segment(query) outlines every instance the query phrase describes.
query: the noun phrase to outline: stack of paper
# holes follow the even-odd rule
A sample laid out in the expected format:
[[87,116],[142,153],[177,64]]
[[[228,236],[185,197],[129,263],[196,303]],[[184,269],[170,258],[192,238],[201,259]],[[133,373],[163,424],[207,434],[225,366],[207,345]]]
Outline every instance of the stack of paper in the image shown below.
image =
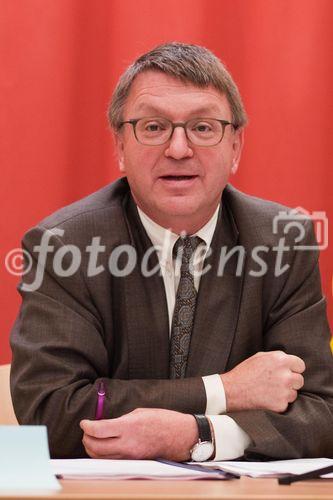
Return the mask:
[[227,475],[220,471],[205,470],[199,466],[197,470],[178,464],[172,465],[150,460],[113,460],[103,459],[99,460],[95,459],[71,459],[63,460],[54,458],[51,462],[53,473],[62,478],[67,479],[103,480],[106,479],[156,479],[161,480],[165,479],[169,480],[208,479],[228,479]]
[[[199,464],[191,462],[187,464],[178,464],[174,462],[146,460],[107,460],[85,459],[51,460],[52,472],[63,479],[95,480],[120,479],[156,479],[177,480],[200,479],[229,479],[228,473],[238,476],[263,477],[280,477],[289,474],[298,475],[328,466],[333,465],[333,460],[322,458],[320,459],[300,459],[262,462],[232,461],[206,462]],[[324,478],[333,478],[333,474],[326,474]]]
[[[215,468],[228,472],[253,477],[277,477],[288,474],[293,474],[298,475],[328,466],[333,465],[333,459],[321,458],[315,459],[301,459],[285,460],[261,462],[235,461],[226,461],[206,462],[202,464],[206,467]],[[321,477],[329,479],[333,478],[333,473]]]

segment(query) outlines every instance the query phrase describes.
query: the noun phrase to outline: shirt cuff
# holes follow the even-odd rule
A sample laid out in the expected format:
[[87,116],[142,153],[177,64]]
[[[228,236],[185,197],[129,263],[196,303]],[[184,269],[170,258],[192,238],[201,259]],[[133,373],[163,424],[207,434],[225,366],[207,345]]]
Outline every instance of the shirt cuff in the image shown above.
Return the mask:
[[250,444],[251,440],[247,433],[230,417],[226,415],[206,415],[211,422],[214,431],[215,443],[215,454],[214,461],[225,460],[232,460],[243,456],[246,449]]
[[218,415],[226,412],[226,398],[223,383],[221,377],[217,374],[202,377],[203,382],[205,387],[207,401],[205,414],[214,415]]

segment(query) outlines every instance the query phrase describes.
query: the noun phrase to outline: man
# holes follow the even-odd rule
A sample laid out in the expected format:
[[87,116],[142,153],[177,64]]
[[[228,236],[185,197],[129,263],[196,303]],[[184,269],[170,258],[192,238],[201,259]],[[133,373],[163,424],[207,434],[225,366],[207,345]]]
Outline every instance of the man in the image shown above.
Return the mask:
[[[223,65],[207,48],[170,42],[143,55],[123,74],[112,98],[108,117],[114,130],[122,179],[45,219],[25,236],[23,245],[34,260],[19,289],[24,301],[11,338],[13,357],[11,385],[14,405],[20,423],[47,424],[52,457],[150,458],[163,457],[175,460],[233,459],[238,457],[285,458],[333,456],[333,369],[324,299],[321,292],[317,250],[300,251],[294,248],[299,232],[273,228],[273,223],[285,207],[245,195],[228,184],[229,177],[236,172],[241,156],[246,115],[236,85]],[[298,223],[303,245],[312,248],[315,242],[309,219]]]

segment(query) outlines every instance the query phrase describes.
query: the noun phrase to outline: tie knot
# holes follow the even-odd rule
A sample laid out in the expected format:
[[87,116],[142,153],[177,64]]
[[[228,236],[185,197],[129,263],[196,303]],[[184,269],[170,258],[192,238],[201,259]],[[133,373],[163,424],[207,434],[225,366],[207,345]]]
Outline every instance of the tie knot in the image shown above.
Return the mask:
[[179,237],[175,244],[173,250],[173,254],[175,258],[179,254],[177,253],[182,252],[182,260],[184,260],[189,261],[191,258],[196,249],[203,240],[199,237],[197,236],[187,237]]

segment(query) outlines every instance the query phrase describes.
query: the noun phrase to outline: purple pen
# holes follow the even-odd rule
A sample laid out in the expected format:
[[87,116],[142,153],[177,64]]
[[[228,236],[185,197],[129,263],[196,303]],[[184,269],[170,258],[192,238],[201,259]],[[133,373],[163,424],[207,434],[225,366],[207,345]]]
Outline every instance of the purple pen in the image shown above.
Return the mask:
[[97,397],[97,402],[96,409],[95,420],[99,420],[103,418],[103,414],[105,398],[105,387],[103,381],[101,381],[98,388]]

